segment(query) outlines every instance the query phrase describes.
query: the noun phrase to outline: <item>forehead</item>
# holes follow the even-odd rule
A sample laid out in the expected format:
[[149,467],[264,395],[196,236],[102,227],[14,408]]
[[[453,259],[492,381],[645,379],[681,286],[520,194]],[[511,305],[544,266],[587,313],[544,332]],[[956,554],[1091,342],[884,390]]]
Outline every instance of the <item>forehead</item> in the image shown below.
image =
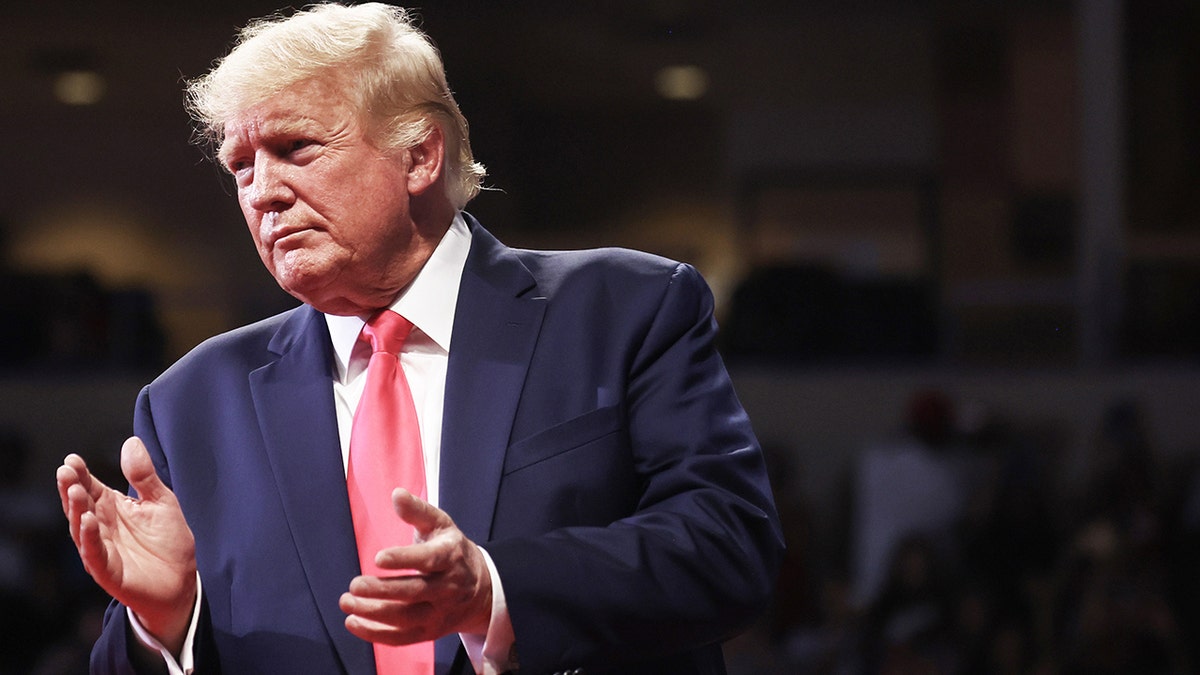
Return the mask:
[[358,121],[353,107],[336,87],[320,81],[308,81],[293,85],[245,108],[225,122],[223,138],[218,154],[223,157],[241,146],[258,144],[278,137],[299,134],[334,134],[356,126]]

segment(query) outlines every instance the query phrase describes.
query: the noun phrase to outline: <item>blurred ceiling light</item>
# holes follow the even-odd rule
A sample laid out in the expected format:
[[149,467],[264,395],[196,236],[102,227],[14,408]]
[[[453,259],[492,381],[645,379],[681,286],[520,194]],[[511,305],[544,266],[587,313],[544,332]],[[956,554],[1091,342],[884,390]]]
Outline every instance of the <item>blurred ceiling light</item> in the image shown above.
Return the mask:
[[53,88],[56,97],[60,102],[70,105],[83,106],[96,104],[103,98],[106,88],[106,83],[103,77],[97,72],[88,70],[75,70],[61,72],[55,76]]
[[665,67],[659,70],[655,77],[655,86],[658,93],[663,97],[670,100],[690,101],[699,99],[707,93],[709,81],[708,74],[702,68],[692,65],[676,65]]

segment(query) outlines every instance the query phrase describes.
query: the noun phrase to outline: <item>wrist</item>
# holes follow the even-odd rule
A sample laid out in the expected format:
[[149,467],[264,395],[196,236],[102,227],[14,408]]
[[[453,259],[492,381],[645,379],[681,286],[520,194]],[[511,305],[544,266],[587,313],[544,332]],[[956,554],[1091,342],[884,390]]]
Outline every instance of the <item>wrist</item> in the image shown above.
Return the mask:
[[477,558],[476,570],[477,584],[474,620],[471,632],[481,635],[486,635],[491,623],[494,605],[493,592],[493,571],[490,556],[481,548],[476,545],[475,550]]
[[177,600],[170,603],[159,611],[144,611],[131,609],[141,626],[174,656],[178,657],[187,638],[198,597],[196,576],[193,572],[189,577]]

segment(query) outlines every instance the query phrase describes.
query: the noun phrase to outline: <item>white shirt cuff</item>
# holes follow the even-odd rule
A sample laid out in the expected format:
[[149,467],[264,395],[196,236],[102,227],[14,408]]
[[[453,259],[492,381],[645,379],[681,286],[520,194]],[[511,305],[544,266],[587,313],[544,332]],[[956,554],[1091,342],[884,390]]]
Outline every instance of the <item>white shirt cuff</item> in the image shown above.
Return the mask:
[[492,607],[489,625],[486,635],[460,634],[460,637],[477,675],[497,675],[515,669],[517,665],[514,649],[515,638],[500,577],[493,561],[487,551],[480,547],[479,549],[486,563],[491,581],[492,595]]
[[198,571],[196,576],[197,592],[190,625],[178,659],[141,625],[132,610],[127,607],[127,616],[134,633],[143,646],[159,653],[166,663],[169,675],[191,675],[194,669],[194,640],[199,620],[202,588]]

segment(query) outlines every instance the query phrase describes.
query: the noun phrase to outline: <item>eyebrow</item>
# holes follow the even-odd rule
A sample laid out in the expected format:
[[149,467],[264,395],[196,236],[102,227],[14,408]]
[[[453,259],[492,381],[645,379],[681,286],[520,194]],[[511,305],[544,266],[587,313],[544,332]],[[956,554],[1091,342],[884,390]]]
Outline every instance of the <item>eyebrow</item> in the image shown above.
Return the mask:
[[[306,116],[298,116],[289,118],[278,118],[265,121],[260,125],[260,138],[267,138],[306,134],[312,135],[315,129],[322,125],[314,118]],[[231,155],[235,154],[233,149],[242,144],[239,139],[231,141],[229,136],[226,136],[217,150],[216,158],[223,166],[227,166]]]
[[230,160],[230,157],[233,153],[231,149],[231,143],[227,136],[222,142],[220,146],[215,153],[215,157],[218,163],[223,167],[227,168]]

